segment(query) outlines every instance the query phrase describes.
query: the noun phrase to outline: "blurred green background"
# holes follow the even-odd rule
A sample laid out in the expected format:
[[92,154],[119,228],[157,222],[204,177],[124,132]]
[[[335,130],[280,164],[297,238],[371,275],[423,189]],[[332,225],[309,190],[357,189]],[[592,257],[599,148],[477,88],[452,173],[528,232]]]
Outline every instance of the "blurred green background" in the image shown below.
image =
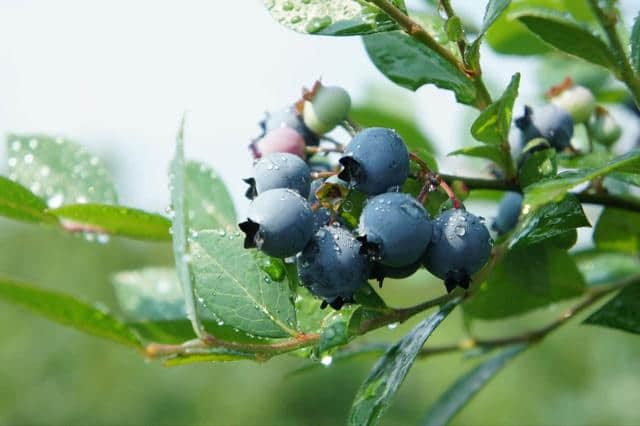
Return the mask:
[[[205,364],[166,368],[157,362],[148,362],[131,350],[49,322],[22,309],[2,303],[0,311],[0,424],[280,424],[344,424],[354,393],[376,358],[366,357],[315,369],[302,375],[287,377],[288,373],[307,362],[287,355],[263,364],[248,362]],[[640,424],[640,339],[630,334],[591,326],[579,326],[580,317],[516,359],[453,420],[458,425],[513,424]],[[0,220],[0,271],[13,277],[73,294],[87,301],[99,300],[115,308],[114,295],[108,278],[117,270],[171,263],[170,245],[138,243],[113,238],[108,244],[88,242],[79,237],[35,226]],[[430,405],[456,377],[473,366],[479,359],[464,359],[458,354],[427,358],[415,364],[383,422],[390,425],[416,424]],[[394,306],[408,305],[442,293],[444,289],[421,272],[407,282],[387,282],[382,294]],[[509,334],[547,322],[562,310],[563,304],[519,319],[498,324],[476,322],[472,331],[483,336]],[[464,337],[461,314],[457,311],[434,335],[428,344],[447,343]],[[412,324],[404,324],[393,330],[382,330],[363,339],[397,340]]]

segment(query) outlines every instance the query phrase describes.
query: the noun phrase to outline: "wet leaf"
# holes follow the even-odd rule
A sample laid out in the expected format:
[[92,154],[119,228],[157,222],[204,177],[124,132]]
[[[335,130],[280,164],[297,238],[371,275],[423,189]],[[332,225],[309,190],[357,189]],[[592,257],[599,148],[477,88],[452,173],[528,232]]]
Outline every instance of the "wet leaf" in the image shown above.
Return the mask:
[[640,173],[640,150],[634,150],[612,159],[603,166],[595,168],[589,168],[573,171],[568,171],[560,173],[553,179],[547,180],[528,186],[525,191],[525,195],[524,206],[529,205],[529,210],[531,211],[549,202],[562,200],[568,191],[580,184],[588,181],[600,176],[605,176],[615,171],[620,172]]
[[640,334],[640,282],[635,282],[627,286],[616,296],[584,321],[585,324],[598,325],[625,331],[637,334]]
[[547,204],[529,214],[525,213],[525,217],[518,226],[512,235],[509,244],[510,249],[539,243],[565,233],[570,230],[581,227],[588,227],[590,224],[584,213],[582,206],[578,200],[574,195],[570,194],[560,202]]
[[116,235],[145,240],[152,240],[169,241],[171,237],[169,230],[171,226],[171,222],[163,216],[136,209],[119,206],[92,204],[72,204],[48,211],[52,214],[60,218],[64,227],[69,230],[80,228],[86,229],[91,232]]
[[504,258],[492,271],[486,281],[479,286],[474,296],[466,301],[463,306],[466,313],[476,318],[489,319],[497,319],[521,314],[531,310],[547,306],[555,302],[579,296],[583,293],[585,286],[584,280],[574,261],[565,250],[561,250],[549,243],[533,245],[508,251]]
[[377,424],[388,407],[426,341],[435,329],[460,301],[456,299],[441,307],[439,311],[419,323],[404,337],[397,343],[388,349],[384,355],[375,365],[357,392],[348,420],[348,425],[373,425]]
[[466,104],[473,104],[477,96],[475,87],[469,78],[456,67],[429,48],[402,32],[389,32],[376,34],[363,37],[365,47],[370,58],[376,67],[389,79],[399,85],[414,91],[426,84],[433,84],[440,88],[453,91],[458,102]]
[[509,84],[500,98],[482,111],[471,127],[471,133],[476,140],[490,144],[501,144],[508,141],[508,136],[511,125],[512,115],[514,102],[518,95],[518,91],[520,80],[520,74],[516,72],[513,76]]
[[43,200],[21,185],[6,178],[0,176],[0,215],[13,219],[29,222],[56,224],[58,221],[56,217],[46,212],[47,207]]
[[260,266],[263,262],[264,255],[257,251],[244,249],[241,236],[236,233],[227,235],[223,232],[204,230],[190,238],[190,267],[193,272],[195,294],[201,299],[208,310],[224,324],[234,327],[252,335],[266,337],[284,337],[297,334],[296,314],[293,304],[293,296],[286,278],[279,282],[272,279]]
[[[351,0],[264,0],[265,5],[273,17],[284,26],[297,32],[320,35],[347,36],[369,34],[377,32],[394,30],[398,29],[398,25],[376,6],[365,1]],[[403,0],[390,0],[394,5],[402,10],[406,10]]]
[[213,229],[228,229],[236,227],[236,214],[232,199],[224,183],[214,170],[205,164],[193,161],[187,161],[185,168],[185,183],[186,187],[185,198],[188,220],[190,230]]
[[30,189],[34,194],[43,198],[49,207],[56,208],[66,204],[86,203],[117,204],[116,192],[110,176],[102,161],[88,152],[82,147],[72,142],[62,138],[55,138],[43,135],[20,135],[10,134],[7,138],[7,149],[10,178]]
[[[150,267],[142,269],[118,272],[112,279],[116,295],[121,309],[125,314],[128,326],[133,329],[143,338],[150,341],[169,343],[179,343],[195,338],[193,329],[188,319],[182,291],[175,269],[163,267]],[[227,325],[219,325],[217,320],[206,308],[201,301],[196,300],[198,314],[206,330],[214,335],[219,339],[237,342],[265,343],[238,331]]]

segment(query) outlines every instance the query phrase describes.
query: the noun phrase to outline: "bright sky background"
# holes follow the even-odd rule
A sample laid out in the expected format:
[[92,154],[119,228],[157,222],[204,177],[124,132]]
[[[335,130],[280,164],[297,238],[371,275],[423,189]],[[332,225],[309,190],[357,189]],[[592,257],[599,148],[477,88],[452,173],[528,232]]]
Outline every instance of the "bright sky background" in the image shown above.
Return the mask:
[[[77,141],[110,163],[123,204],[158,211],[163,211],[168,202],[166,168],[173,153],[176,130],[183,111],[188,111],[187,133],[187,155],[212,164],[224,178],[241,207],[244,185],[240,179],[248,174],[250,165],[247,144],[258,132],[257,123],[265,110],[281,107],[295,99],[303,85],[309,85],[320,75],[327,84],[343,85],[357,100],[373,82],[393,87],[369,62],[358,37],[342,38],[303,36],[287,30],[276,23],[258,0],[245,0],[221,3],[214,1],[166,1],[0,0],[0,132],[38,132],[66,136]],[[416,96],[416,115],[445,152],[460,146],[460,120],[467,108],[455,105],[452,94],[429,86],[420,90]],[[494,86],[502,89],[515,71],[524,71],[521,93],[531,96],[535,83],[530,59],[498,57],[487,50],[483,54],[483,67]],[[479,21],[484,10],[484,0],[453,1]],[[448,163],[446,171],[470,174],[456,163]],[[2,145],[2,164],[6,161]]]

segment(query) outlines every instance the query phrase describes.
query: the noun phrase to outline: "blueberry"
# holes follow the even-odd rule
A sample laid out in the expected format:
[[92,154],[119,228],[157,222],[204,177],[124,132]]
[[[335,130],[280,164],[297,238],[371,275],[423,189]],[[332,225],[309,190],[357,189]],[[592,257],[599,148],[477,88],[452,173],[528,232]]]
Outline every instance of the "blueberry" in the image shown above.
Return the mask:
[[331,219],[332,215],[331,211],[328,209],[323,207],[319,207],[313,214],[313,233],[317,232],[321,227],[328,225]]
[[253,177],[245,180],[250,186],[246,193],[247,198],[252,199],[256,196],[268,190],[278,188],[286,188],[294,190],[301,194],[305,198],[309,196],[311,179],[310,174],[311,172],[307,164],[299,157],[295,155],[287,153],[273,153],[263,157],[253,165]]
[[596,106],[596,99],[590,90],[582,86],[570,86],[551,98],[551,103],[563,109],[569,113],[575,123],[585,122],[592,114]]
[[461,209],[452,209],[444,212],[435,220],[432,239],[426,250],[424,258],[424,264],[427,270],[437,277],[444,280],[447,291],[451,291],[457,286],[468,288],[472,275],[484,266],[490,255],[492,243],[489,233],[486,227],[478,217]]
[[498,207],[497,215],[492,226],[500,236],[512,230],[517,223],[522,206],[523,197],[521,193],[515,192],[507,192],[502,198]]
[[432,232],[432,224],[423,206],[413,197],[405,193],[391,192],[372,197],[366,204],[361,215],[358,229],[359,235],[358,239],[363,242],[363,250],[370,255],[373,260],[387,266],[400,267],[415,263],[424,253],[430,241]]
[[351,100],[349,95],[343,88],[334,86],[321,86],[317,92],[311,100],[304,103],[303,112],[303,119],[308,128],[318,135],[321,135],[330,131],[341,122],[347,119],[351,104]]
[[305,142],[301,135],[296,131],[288,127],[282,127],[270,131],[264,135],[264,137],[257,141],[254,146],[254,150],[257,158],[273,153],[289,153],[304,159],[305,157]]
[[598,107],[595,112],[589,123],[589,128],[594,138],[599,142],[607,146],[610,146],[618,140],[622,133],[622,129],[614,118],[606,109]]
[[292,105],[274,113],[267,113],[265,118],[260,122],[260,126],[265,134],[277,128],[286,127],[290,128],[298,132],[303,138],[307,146],[317,146],[319,143],[319,138],[305,125],[303,120]]
[[399,135],[393,130],[385,128],[368,128],[357,134],[347,146],[343,157],[339,160],[343,167],[339,177],[361,191],[369,195],[376,195],[384,192],[389,188],[396,185],[403,185],[408,176],[409,168],[409,157],[406,145]]
[[523,116],[515,120],[515,124],[521,131],[521,141],[523,146],[529,141],[535,138],[543,138],[549,141],[550,144],[559,151],[569,147],[572,136],[573,138],[574,122],[568,112],[561,108],[551,104],[533,110],[531,107],[525,106],[525,112]]
[[406,278],[414,274],[422,265],[422,259],[418,259],[416,262],[402,267],[394,267],[383,265],[379,263],[373,263],[372,266],[370,278],[374,278],[379,282],[379,286],[382,287],[384,278],[388,278],[401,279]]
[[252,201],[249,207],[247,220],[239,224],[240,229],[246,234],[244,244],[245,248],[257,248],[272,257],[284,258],[292,256],[301,251],[310,240],[313,232],[313,214],[307,201],[296,192],[289,189],[279,188],[263,192]]
[[316,296],[323,299],[323,307],[328,304],[338,310],[344,303],[353,302],[353,294],[365,284],[370,274],[371,265],[366,256],[360,254],[361,243],[346,229],[334,226],[324,226],[315,233],[306,247],[297,257],[297,266],[300,282]]

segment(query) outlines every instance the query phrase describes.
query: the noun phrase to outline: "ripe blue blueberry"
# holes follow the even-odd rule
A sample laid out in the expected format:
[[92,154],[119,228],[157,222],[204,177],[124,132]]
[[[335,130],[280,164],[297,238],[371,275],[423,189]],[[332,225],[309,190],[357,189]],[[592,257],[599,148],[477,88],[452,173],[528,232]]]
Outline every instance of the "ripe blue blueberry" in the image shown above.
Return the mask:
[[279,188],[266,191],[257,196],[251,203],[248,209],[248,219],[238,225],[245,234],[244,248],[257,248],[272,257],[284,258],[292,256],[299,252],[304,248],[311,238],[313,230],[313,214],[306,199],[296,192],[289,189]]
[[314,203],[318,202],[316,191],[324,184],[325,180],[323,179],[316,179],[311,181],[310,185],[310,189],[309,193],[308,200],[310,203]]
[[536,138],[543,138],[549,141],[552,147],[559,151],[564,149],[570,147],[570,141],[573,136],[574,124],[570,114],[563,109],[552,104],[548,104],[535,110],[528,106],[525,106],[525,112],[523,116],[515,120],[515,124],[521,131],[521,142],[523,146],[529,141]]
[[435,220],[432,239],[425,253],[424,262],[426,269],[434,275],[444,280],[447,291],[452,291],[457,285],[467,289],[472,275],[484,266],[490,255],[492,243],[488,230],[479,217],[460,209],[452,209],[444,212]]
[[375,261],[387,266],[398,267],[406,266],[414,263],[422,257],[431,239],[432,231],[432,224],[424,207],[414,198],[408,194],[396,192],[388,192],[369,199],[361,214],[358,229],[359,239],[363,244],[363,250]]
[[523,197],[521,193],[515,192],[507,192],[502,198],[498,207],[497,215],[492,226],[495,231],[500,235],[502,235],[512,230],[517,223],[522,206]]
[[370,274],[371,265],[366,256],[360,254],[361,243],[346,229],[334,226],[324,226],[315,233],[306,247],[297,257],[297,265],[300,282],[316,296],[323,299],[322,308],[328,304],[337,310],[345,303],[353,302],[353,296],[356,291],[365,284]]
[[390,187],[404,184],[409,172],[409,157],[407,147],[399,135],[393,130],[385,128],[368,128],[358,133],[347,146],[343,155],[340,159],[343,169],[339,175],[340,179],[348,182],[357,189],[369,195],[376,195],[387,191]]
[[277,128],[287,127],[297,131],[303,138],[307,146],[317,146],[319,143],[319,139],[304,123],[303,119],[296,111],[294,107],[288,107],[273,113],[267,113],[265,118],[259,123],[264,135],[265,134]]
[[311,180],[309,167],[301,158],[295,155],[287,153],[273,153],[263,157],[254,164],[253,169],[253,177],[245,180],[250,186],[246,193],[247,198],[252,199],[259,194],[271,189],[280,188],[286,188],[294,190],[301,194],[305,198],[309,196]]
[[330,210],[323,207],[319,207],[313,214],[313,233],[317,232],[321,227],[328,225],[331,220],[332,214]]

